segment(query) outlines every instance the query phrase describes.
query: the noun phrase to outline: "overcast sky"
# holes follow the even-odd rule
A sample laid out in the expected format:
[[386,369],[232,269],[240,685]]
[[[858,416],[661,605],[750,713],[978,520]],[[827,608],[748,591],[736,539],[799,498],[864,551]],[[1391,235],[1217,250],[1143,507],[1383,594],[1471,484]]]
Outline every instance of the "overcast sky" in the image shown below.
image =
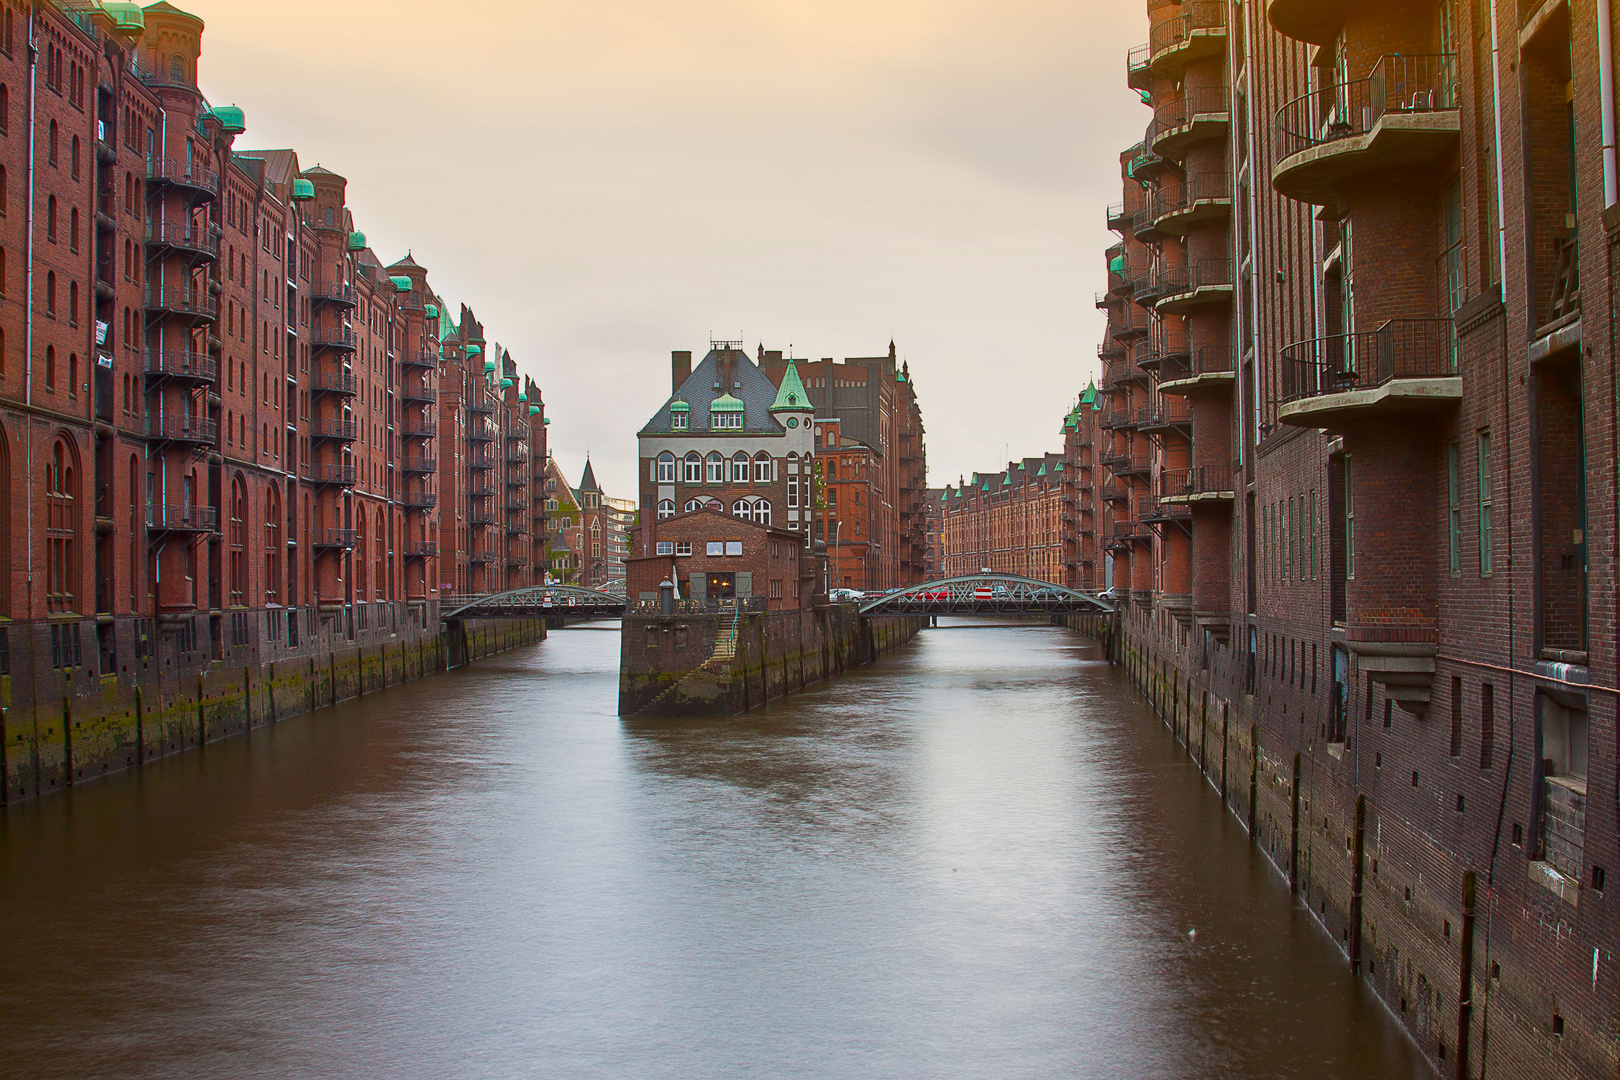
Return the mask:
[[553,453],[576,476],[589,450],[608,493],[634,496],[635,433],[669,392],[669,352],[735,336],[807,358],[881,355],[892,337],[912,369],[926,422],[930,484],[1060,447],[1060,417],[1096,368],[1105,205],[1118,198],[1117,152],[1140,137],[1148,115],[1124,81],[1125,51],[1147,35],[1141,0],[492,0],[459,4],[424,0],[178,0],[207,22],[200,73],[210,102],[243,106],[249,126],[239,148],[295,147],[305,167],[319,163],[346,176],[356,220],[385,262],[411,251],[452,305],[465,301],[544,389]]

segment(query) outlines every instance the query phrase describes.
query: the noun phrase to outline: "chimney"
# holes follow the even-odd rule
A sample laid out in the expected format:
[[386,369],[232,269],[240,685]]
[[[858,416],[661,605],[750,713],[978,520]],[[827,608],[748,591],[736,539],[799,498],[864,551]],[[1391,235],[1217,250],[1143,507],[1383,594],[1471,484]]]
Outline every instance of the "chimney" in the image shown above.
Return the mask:
[[681,387],[690,375],[692,368],[692,351],[672,351],[672,393],[678,393]]

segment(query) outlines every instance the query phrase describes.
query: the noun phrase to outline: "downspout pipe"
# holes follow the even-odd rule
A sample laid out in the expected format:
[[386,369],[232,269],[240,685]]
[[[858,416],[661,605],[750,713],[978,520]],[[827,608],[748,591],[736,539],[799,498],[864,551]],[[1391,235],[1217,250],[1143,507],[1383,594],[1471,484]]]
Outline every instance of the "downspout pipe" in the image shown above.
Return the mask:
[[33,424],[32,407],[35,304],[34,300],[36,227],[37,111],[37,77],[36,4],[31,3],[29,9],[28,38],[29,87],[27,196],[28,216],[26,248],[25,329],[25,404],[28,410],[28,419],[24,435],[27,470],[24,486],[26,493],[26,559],[28,590],[28,617],[33,617],[35,532],[34,528],[35,478],[33,464]]
[[1602,161],[1605,209],[1615,206],[1620,200],[1620,180],[1617,176],[1613,44],[1611,13],[1611,0],[1596,0],[1600,106],[1602,130]]
[[[1504,302],[1506,298],[1506,274],[1507,264],[1505,248],[1506,230],[1503,151],[1504,147],[1500,74],[1501,62],[1499,24],[1496,1],[1490,1],[1491,58],[1491,82],[1492,86],[1497,216],[1498,280]],[[1600,0],[1606,7],[1609,0]]]

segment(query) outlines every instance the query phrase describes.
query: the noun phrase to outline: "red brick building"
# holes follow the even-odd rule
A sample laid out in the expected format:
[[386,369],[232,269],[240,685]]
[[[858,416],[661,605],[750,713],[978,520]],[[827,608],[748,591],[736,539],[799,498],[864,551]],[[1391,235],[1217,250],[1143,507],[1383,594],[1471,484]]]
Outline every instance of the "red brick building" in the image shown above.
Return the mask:
[[[856,521],[838,528],[839,517],[828,515],[824,542],[848,547],[833,560],[848,565],[838,575],[856,589],[889,589],[928,580],[927,544],[925,431],[908,364],[899,361],[893,341],[885,357],[793,362],[821,423],[838,422],[837,452],[854,466],[855,446],[868,448],[856,482],[847,476],[832,482],[840,493],[846,488],[835,486],[857,482],[861,488],[860,537],[852,536]],[[779,385],[789,365],[781,352],[761,349],[761,368]],[[853,508],[854,490],[847,491],[840,515]],[[825,452],[825,445],[818,442],[818,453]]]
[[[0,672],[13,714],[69,694],[132,694],[137,686],[182,685],[201,671],[320,657],[337,648],[437,634],[440,592],[497,589],[529,581],[545,521],[529,476],[545,450],[543,407],[532,381],[520,393],[510,356],[498,371],[482,359],[483,331],[465,308],[458,326],[410,256],[386,268],[357,229],[343,176],[301,163],[293,150],[245,150],[243,110],[206,101],[196,84],[204,23],[175,5],[0,4],[0,499],[13,516],[0,536]],[[17,753],[6,754],[7,790],[19,789]]]
[[706,506],[655,521],[647,530],[654,554],[627,559],[627,596],[633,600],[660,601],[660,587],[665,580],[677,584],[678,598],[707,605],[711,602],[755,599],[771,612],[809,608],[818,589],[817,574],[820,560],[812,557],[801,532],[772,527]]
[[946,578],[966,576],[986,570],[1064,584],[1066,499],[1065,456],[1055,453],[1010,463],[1002,473],[974,473],[972,481],[945,488],[939,498],[943,540],[942,571]]
[[[1614,154],[1610,5],[1520,2],[1224,2],[1149,3],[1149,41],[1127,56],[1127,80],[1153,110],[1143,141],[1120,155],[1124,197],[1107,215],[1120,240],[1107,251],[1101,424],[1066,433],[1066,453],[1081,461],[1090,449],[1091,526],[1126,602],[1122,658],[1199,749],[1207,770],[1304,902],[1445,1075],[1614,1076],[1618,1064],[1612,1020],[1620,976],[1609,960],[1620,940],[1605,873],[1620,859],[1616,783],[1616,391],[1613,376],[1614,265],[1620,246],[1620,185]],[[1072,542],[1083,581],[1084,513]]]

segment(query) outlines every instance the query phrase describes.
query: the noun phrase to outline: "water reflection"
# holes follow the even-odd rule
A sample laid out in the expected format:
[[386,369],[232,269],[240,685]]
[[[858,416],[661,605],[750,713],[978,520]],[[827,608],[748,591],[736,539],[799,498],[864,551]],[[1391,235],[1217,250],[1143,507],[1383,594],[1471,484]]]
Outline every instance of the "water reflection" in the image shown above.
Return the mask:
[[1258,856],[1170,737],[1077,636],[1042,627],[1002,625],[933,631],[876,665],[737,719],[621,722],[615,715],[618,636],[597,628],[561,631],[544,644],[7,812],[0,819],[0,1063],[18,1076],[557,1077],[1344,1077],[1425,1075],[1420,1062]]

